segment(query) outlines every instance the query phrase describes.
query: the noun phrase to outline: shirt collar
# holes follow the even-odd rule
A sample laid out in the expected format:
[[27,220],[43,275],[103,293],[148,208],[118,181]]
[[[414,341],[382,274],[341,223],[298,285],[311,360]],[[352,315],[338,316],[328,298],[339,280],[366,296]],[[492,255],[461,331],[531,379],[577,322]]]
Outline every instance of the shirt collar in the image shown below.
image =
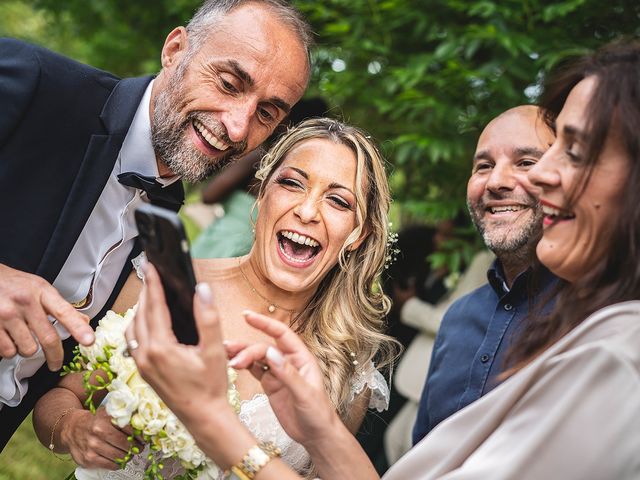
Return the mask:
[[151,93],[154,82],[153,79],[147,87],[137,109],[130,127],[123,142],[120,153],[120,173],[125,172],[135,172],[147,176],[152,176],[160,183],[167,187],[181,178],[177,175],[165,178],[160,178],[154,150],[151,140],[151,130],[149,110],[151,97]]
[[[499,297],[512,293],[517,295],[526,297],[528,293],[526,289],[530,288],[529,281],[534,269],[531,265],[527,269],[516,276],[510,289],[507,286],[505,275],[500,261],[496,258],[493,262],[487,273],[488,282]],[[544,265],[539,265],[537,268],[538,272],[535,277],[539,279],[543,290],[549,285],[555,282],[555,277]]]
[[498,295],[499,296],[506,294],[509,290],[505,288],[506,284],[501,264],[497,258],[493,262],[487,272],[487,279],[489,284]]

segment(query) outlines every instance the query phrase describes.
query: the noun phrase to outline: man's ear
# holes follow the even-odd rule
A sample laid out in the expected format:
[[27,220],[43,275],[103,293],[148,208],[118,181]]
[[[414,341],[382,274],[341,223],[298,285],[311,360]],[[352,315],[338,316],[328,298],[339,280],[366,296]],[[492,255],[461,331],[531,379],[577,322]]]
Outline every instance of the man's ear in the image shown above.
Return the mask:
[[177,62],[187,50],[188,46],[188,41],[186,29],[182,27],[177,27],[168,34],[161,52],[161,62],[163,68],[168,68],[177,63]]

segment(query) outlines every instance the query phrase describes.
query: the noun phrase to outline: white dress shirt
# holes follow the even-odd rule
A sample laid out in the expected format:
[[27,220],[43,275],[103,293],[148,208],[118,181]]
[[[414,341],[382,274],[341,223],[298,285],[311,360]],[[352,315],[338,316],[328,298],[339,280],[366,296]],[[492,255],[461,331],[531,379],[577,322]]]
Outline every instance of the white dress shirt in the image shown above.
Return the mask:
[[[119,173],[132,171],[144,175],[156,177],[159,182],[168,185],[178,180],[177,176],[166,179],[160,179],[151,140],[149,108],[153,80],[145,91],[123,143],[118,158],[101,194],[70,254],[55,280],[53,285],[68,302],[83,305],[77,309],[92,318],[104,307],[131,251],[137,234],[134,216],[135,208],[143,202],[148,202],[146,193],[118,182]],[[26,358],[18,355],[0,360],[0,410],[4,405],[17,406],[28,390],[28,379],[46,362],[41,346],[35,354]],[[62,339],[68,338],[70,333],[50,315],[51,321]]]

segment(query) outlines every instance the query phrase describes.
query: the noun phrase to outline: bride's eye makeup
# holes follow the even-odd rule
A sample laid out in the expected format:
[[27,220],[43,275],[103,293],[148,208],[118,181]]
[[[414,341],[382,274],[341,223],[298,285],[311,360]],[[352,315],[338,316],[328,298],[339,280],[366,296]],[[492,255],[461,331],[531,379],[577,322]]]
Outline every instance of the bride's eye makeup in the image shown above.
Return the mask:
[[288,176],[284,174],[280,174],[275,180],[275,183],[279,185],[296,188],[301,188],[302,186],[301,182]]
[[[298,174],[297,169],[293,169],[295,173],[288,172],[286,171],[279,173],[273,181],[274,184],[282,186],[288,189],[298,190],[299,189],[305,189],[305,183],[302,181],[293,177]],[[335,193],[329,192],[325,197],[334,207],[340,210],[346,210],[353,211],[354,207],[352,202],[342,196]],[[331,190],[335,189],[335,184],[331,184]],[[301,172],[300,175],[306,178],[306,174]]]
[[353,208],[350,202],[339,196],[333,195],[332,195],[328,197],[330,201],[340,208],[342,209],[349,210],[353,210]]

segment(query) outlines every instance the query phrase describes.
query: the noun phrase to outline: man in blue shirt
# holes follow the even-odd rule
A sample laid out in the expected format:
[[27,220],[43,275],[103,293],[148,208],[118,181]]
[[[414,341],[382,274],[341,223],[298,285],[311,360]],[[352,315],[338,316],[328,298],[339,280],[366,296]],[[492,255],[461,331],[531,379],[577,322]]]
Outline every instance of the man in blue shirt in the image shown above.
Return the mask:
[[491,121],[480,135],[467,188],[467,203],[471,218],[488,248],[494,252],[497,258],[487,273],[488,283],[456,301],[446,313],[436,338],[428,375],[422,394],[413,436],[414,445],[440,422],[488,392],[500,383],[499,375],[504,371],[504,359],[512,340],[522,326],[533,300],[549,289],[556,279],[543,266],[536,265],[535,248],[542,232],[542,213],[535,198],[527,192],[527,172],[539,159],[553,141],[553,134],[539,117],[537,106],[520,106],[507,111]]

